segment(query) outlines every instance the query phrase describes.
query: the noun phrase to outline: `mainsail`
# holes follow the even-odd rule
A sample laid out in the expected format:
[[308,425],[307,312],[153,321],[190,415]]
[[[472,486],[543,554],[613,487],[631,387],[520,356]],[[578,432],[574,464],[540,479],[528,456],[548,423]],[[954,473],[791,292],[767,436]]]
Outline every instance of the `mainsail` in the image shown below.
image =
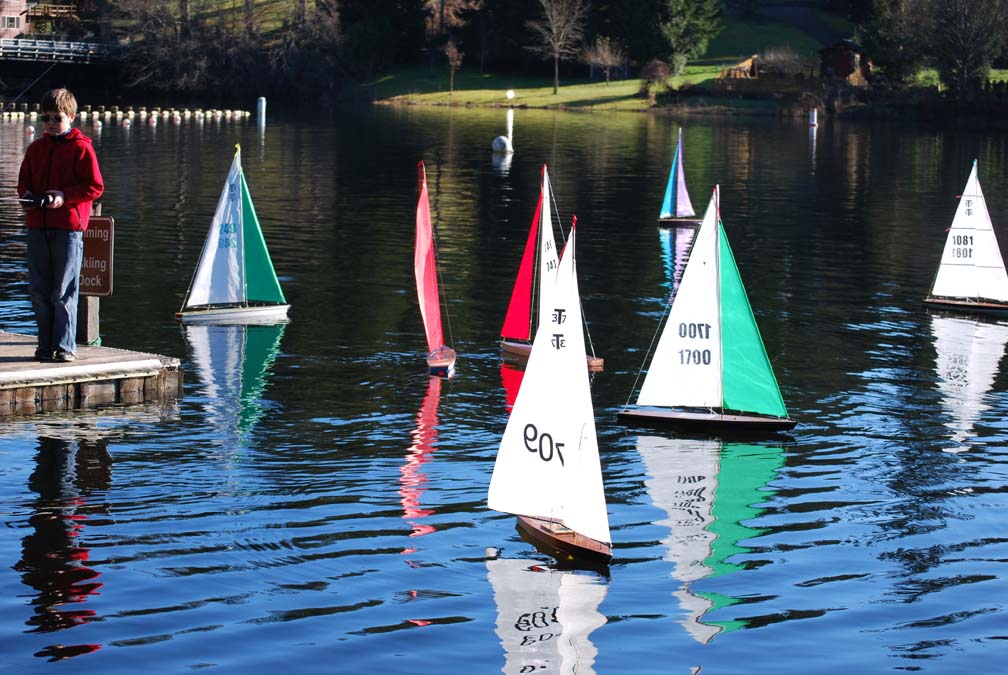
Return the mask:
[[489,489],[488,504],[490,508],[517,515],[556,519],[571,530],[601,542],[610,543],[610,537],[588,375],[584,362],[585,349],[576,273],[574,227],[560,261],[550,310],[536,332],[524,377],[501,441]]
[[512,293],[501,334],[504,340],[531,340],[534,328],[534,321],[532,313],[533,291],[538,290],[537,305],[539,317],[544,316],[548,302],[547,297],[552,285],[546,275],[555,273],[558,262],[551,215],[551,189],[546,164],[541,169],[541,187],[538,201]]
[[418,165],[418,176],[420,191],[416,213],[415,247],[414,252],[414,271],[420,308],[425,330],[429,353],[444,345],[440,307],[440,301],[437,277],[437,271],[428,193],[424,166],[422,160]]
[[972,168],[949,230],[939,267],[928,300],[947,298],[978,301],[986,299],[1008,304],[1008,276],[979,181],[976,159]]

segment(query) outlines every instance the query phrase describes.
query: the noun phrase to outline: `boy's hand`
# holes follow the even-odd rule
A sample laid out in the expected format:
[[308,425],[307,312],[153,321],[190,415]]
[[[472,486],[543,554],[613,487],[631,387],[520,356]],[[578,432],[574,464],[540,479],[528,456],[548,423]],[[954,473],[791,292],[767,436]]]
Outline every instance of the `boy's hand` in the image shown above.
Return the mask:
[[59,190],[48,190],[46,193],[42,206],[45,208],[60,208],[64,203],[64,193]]

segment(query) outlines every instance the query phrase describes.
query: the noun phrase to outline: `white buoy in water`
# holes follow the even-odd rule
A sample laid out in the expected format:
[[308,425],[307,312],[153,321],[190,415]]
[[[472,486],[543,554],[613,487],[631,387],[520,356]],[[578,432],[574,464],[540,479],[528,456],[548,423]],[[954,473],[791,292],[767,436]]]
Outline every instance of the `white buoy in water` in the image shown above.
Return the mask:
[[[510,154],[514,152],[512,139],[514,112],[513,108],[509,108],[507,112],[507,135],[494,138],[492,142],[492,148],[494,153]],[[513,98],[513,91],[508,91],[509,98]]]
[[125,128],[129,128],[131,125],[131,121],[128,117],[122,121],[122,126]]
[[492,144],[492,150],[496,153],[509,154],[513,153],[513,148],[510,139],[505,136],[498,136],[493,139]]
[[814,108],[809,111],[809,127],[817,127],[817,109]]

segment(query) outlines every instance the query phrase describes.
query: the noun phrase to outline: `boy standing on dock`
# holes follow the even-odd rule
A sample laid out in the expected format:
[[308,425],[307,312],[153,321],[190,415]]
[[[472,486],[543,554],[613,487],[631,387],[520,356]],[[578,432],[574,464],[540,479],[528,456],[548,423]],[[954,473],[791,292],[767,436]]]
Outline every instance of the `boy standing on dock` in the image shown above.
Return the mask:
[[43,94],[41,106],[45,135],[29,145],[20,169],[17,190],[26,207],[28,273],[30,294],[38,330],[36,360],[68,362],[76,358],[76,333],[79,280],[83,255],[83,232],[87,229],[93,202],[104,192],[103,180],[91,141],[79,129],[71,127],[77,112],[77,101],[68,89],[54,89]]

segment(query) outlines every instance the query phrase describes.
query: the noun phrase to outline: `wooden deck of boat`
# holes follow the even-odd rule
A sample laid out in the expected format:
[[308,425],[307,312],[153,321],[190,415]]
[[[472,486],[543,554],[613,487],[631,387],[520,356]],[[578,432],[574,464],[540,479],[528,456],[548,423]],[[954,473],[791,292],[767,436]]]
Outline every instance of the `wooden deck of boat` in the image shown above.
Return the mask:
[[79,346],[75,362],[39,362],[34,359],[36,337],[0,331],[0,417],[87,408],[110,404],[129,404],[177,399],[182,393],[182,371],[179,359],[152,354],[100,346]]

